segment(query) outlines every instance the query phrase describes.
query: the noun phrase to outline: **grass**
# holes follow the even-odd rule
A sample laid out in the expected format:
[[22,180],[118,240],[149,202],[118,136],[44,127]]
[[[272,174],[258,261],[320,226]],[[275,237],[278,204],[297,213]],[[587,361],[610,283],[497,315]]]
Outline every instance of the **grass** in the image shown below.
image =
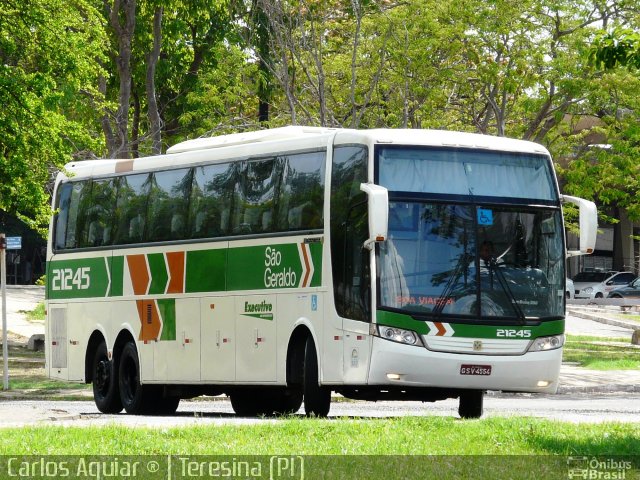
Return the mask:
[[91,392],[90,385],[64,382],[50,379],[45,375],[44,365],[45,367],[44,351],[29,351],[22,342],[18,342],[15,336],[9,342],[9,391],[0,393],[0,398],[8,398],[62,400],[87,399]]
[[576,363],[582,367],[597,370],[631,370],[640,369],[640,349],[630,344],[629,339],[623,338],[607,338],[583,336],[574,336],[568,335],[564,348],[563,361]]
[[39,302],[33,310],[20,310],[19,313],[23,313],[27,318],[28,321],[33,322],[44,322],[45,318],[45,307],[44,302]]
[[640,323],[640,315],[623,314],[621,315],[616,315],[616,318],[623,320],[628,320]]
[[135,428],[116,426],[80,428],[76,427],[28,427],[3,429],[0,438],[0,455],[33,454],[107,454],[130,455],[144,454],[287,455],[371,455],[375,454],[398,455],[452,455],[456,454],[481,455],[635,455],[640,449],[640,425],[630,423],[576,424],[529,418],[493,418],[469,421],[439,417],[403,417],[388,419],[339,418],[322,420],[294,417],[273,422],[239,426],[220,425],[165,429]]

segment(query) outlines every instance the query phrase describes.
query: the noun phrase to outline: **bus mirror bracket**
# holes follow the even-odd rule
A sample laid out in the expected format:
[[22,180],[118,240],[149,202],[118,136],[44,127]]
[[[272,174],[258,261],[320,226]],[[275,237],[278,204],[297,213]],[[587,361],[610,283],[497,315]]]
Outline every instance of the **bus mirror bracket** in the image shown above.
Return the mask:
[[384,187],[370,183],[361,183],[360,190],[366,193],[368,197],[368,217],[369,237],[364,244],[364,248],[372,249],[375,243],[385,241],[388,234],[388,214],[389,210],[388,199],[388,190]]
[[598,225],[597,220],[597,209],[595,203],[581,198],[566,195],[562,195],[562,202],[576,204],[579,208],[579,227],[580,231],[579,246],[579,250],[571,250],[567,251],[567,257],[579,256],[593,253],[595,249],[596,238]]

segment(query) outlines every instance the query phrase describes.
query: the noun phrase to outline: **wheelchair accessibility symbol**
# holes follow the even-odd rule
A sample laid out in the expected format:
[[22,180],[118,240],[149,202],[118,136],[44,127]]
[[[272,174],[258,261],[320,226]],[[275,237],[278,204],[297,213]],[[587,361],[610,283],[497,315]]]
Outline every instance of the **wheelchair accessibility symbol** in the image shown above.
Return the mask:
[[492,210],[479,208],[477,211],[477,219],[478,225],[485,226],[489,226],[493,225],[493,214]]

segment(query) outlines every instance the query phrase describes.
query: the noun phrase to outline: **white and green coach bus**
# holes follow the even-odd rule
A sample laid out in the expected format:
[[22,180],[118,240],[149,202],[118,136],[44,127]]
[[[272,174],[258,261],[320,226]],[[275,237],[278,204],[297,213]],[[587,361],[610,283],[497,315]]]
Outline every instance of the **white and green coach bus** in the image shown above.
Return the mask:
[[[182,398],[227,394],[237,415],[251,415],[296,412],[303,403],[306,414],[328,415],[332,391],[353,399],[433,401],[458,397],[461,417],[481,417],[484,390],[555,393],[564,342],[565,256],[590,252],[595,244],[596,212],[592,202],[560,195],[550,155],[545,148],[530,142],[464,133],[421,130],[356,130],[301,127],[283,128],[187,141],[170,148],[166,155],[130,160],[98,160],[69,163],[56,180],[47,267],[46,369],[51,378],[92,383],[96,407],[104,413],[171,414]],[[567,200],[580,206],[580,249],[567,253],[561,205]]]

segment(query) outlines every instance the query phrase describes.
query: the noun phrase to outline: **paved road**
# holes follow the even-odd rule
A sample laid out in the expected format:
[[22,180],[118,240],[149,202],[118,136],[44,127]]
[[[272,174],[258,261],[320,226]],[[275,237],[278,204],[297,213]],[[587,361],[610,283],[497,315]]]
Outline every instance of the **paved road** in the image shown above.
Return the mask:
[[[20,426],[38,424],[74,426],[99,426],[112,425],[156,427],[175,427],[180,426],[261,423],[279,421],[275,418],[239,418],[234,415],[229,400],[219,398],[209,400],[183,401],[175,416],[161,417],[130,416],[125,414],[113,415],[99,414],[92,401],[6,401],[0,402],[0,427]],[[579,423],[628,422],[640,423],[640,394],[622,395],[559,395],[551,396],[519,395],[489,395],[485,397],[485,417],[534,417]],[[457,399],[432,403],[408,402],[377,402],[333,401],[329,417],[338,420],[342,418],[387,418],[405,416],[440,416],[457,418]]]

